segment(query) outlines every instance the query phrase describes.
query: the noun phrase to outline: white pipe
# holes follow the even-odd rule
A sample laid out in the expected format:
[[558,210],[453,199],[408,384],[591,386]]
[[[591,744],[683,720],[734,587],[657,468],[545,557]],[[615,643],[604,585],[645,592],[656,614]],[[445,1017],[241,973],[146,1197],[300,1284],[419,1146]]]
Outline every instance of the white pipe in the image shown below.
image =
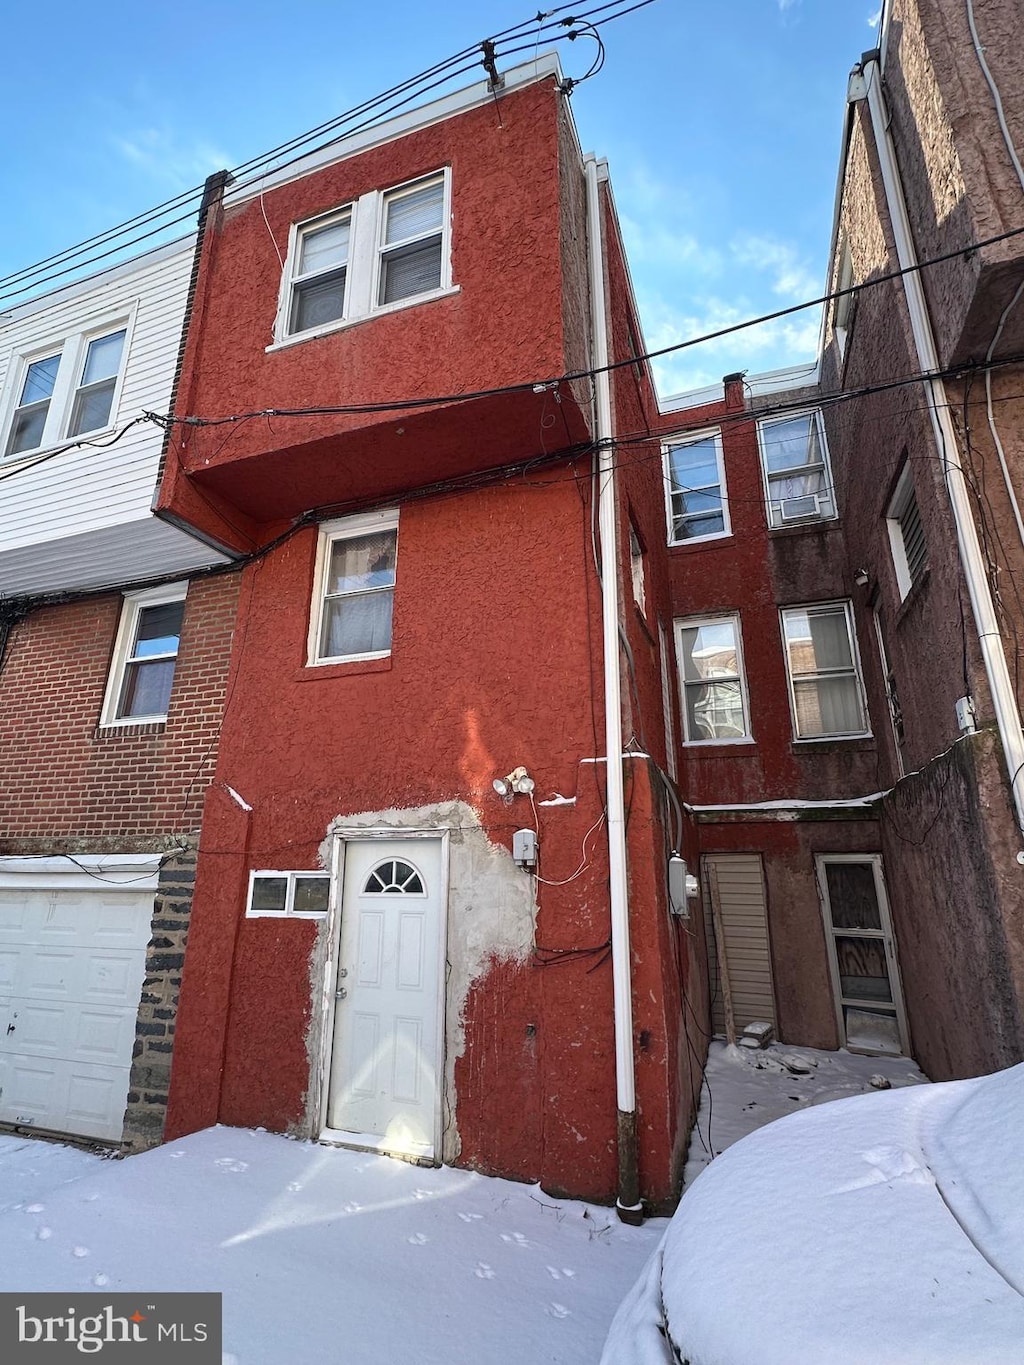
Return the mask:
[[[963,568],[1009,776],[1018,826],[1024,830],[1024,741],[1021,718],[1000,635],[966,483],[959,459],[959,450],[943,380],[934,378],[924,382],[938,454],[943,464]],[[882,90],[878,60],[873,56],[864,65],[869,109],[900,268],[906,272],[902,277],[920,371],[936,373],[940,366],[917,259]]]
[[617,1102],[620,1115],[632,1115],[635,1110],[635,1089],[626,854],[626,842],[622,744],[616,505],[610,383],[609,374],[604,273],[597,160],[591,155],[585,159],[595,401],[595,436],[599,443],[598,474],[601,556],[605,721],[605,746],[607,758],[607,823],[610,877],[610,903]]

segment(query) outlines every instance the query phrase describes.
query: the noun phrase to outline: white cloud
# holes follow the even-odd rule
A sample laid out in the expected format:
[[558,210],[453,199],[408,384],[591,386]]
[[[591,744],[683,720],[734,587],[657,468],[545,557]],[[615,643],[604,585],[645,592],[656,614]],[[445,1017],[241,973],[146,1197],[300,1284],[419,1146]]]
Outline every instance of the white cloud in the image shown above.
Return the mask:
[[202,141],[189,145],[179,145],[173,134],[163,128],[140,128],[129,136],[111,136],[111,144],[128,161],[161,182],[180,188],[187,188],[204,180],[207,175],[231,165],[232,161],[228,154],[211,144]]
[[793,246],[767,236],[752,234],[743,234],[733,239],[729,249],[736,262],[772,276],[771,288],[773,293],[796,302],[817,296],[820,292],[819,282]]
[[[640,300],[648,350],[655,351],[689,341],[697,342],[653,361],[658,390],[664,396],[719,382],[725,373],[744,370],[756,373],[814,361],[817,349],[819,330],[819,309],[813,309],[754,325],[737,327],[758,313],[745,298],[730,303],[714,296],[701,300],[699,309],[678,308],[659,295]],[[700,342],[695,340],[730,327],[738,329]]]
[[878,25],[882,16],[883,4],[879,3],[877,10],[872,13],[868,18],[867,22],[869,27],[876,28]]

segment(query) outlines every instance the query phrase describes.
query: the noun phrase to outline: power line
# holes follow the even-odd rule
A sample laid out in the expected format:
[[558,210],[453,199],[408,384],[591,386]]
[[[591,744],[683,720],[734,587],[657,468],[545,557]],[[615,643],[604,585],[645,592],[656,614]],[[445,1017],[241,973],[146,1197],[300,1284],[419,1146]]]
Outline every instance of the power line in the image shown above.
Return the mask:
[[[303,157],[374,125],[393,115],[398,109],[481,65],[480,54],[482,44],[474,44],[304,133],[235,166],[229,174],[247,184],[272,168],[278,171],[300,158],[294,157],[275,166],[274,162],[303,148]],[[33,294],[45,285],[69,275],[76,275],[192,219],[204,186],[195,186],[160,204],[38,262],[0,278],[0,303]],[[566,3],[511,26],[488,40],[502,60],[535,45],[537,33],[544,33],[549,41],[568,41],[655,2],[650,0],[626,6],[625,0],[609,0],[602,4],[581,9],[564,18],[554,18],[575,7]],[[534,41],[523,46],[512,46],[518,39],[528,37]],[[362,115],[373,115],[359,124],[345,128]]]

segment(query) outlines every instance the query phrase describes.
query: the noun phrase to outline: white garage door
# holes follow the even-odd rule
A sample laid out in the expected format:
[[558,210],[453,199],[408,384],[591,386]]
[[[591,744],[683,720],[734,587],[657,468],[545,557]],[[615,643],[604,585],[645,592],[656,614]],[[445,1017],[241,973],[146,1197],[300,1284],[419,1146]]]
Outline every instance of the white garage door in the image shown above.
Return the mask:
[[[104,884],[99,876],[51,878],[52,886],[40,886],[40,874],[23,877],[0,876],[0,1121],[113,1142],[121,1139],[138,1011],[153,909],[151,878],[137,876],[126,889]],[[93,885],[67,885],[89,879]]]

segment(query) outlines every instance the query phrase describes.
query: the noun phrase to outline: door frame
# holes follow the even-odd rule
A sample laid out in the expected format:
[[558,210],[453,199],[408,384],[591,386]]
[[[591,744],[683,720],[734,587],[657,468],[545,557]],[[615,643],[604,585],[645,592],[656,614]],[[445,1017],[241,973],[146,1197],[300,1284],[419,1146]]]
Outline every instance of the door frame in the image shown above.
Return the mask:
[[[885,882],[881,853],[823,853],[815,855],[815,872],[826,943],[835,1015],[841,1048],[863,1055],[894,1055],[883,1050],[851,1046],[847,1039],[838,958],[835,942],[836,932],[844,936],[881,938],[886,960],[894,1010],[903,1056],[912,1057],[895,936]],[[875,891],[882,931],[836,930],[833,922],[825,868],[830,863],[866,863],[872,867]],[[872,1002],[860,1002],[868,1006]]]
[[[334,1130],[327,1127],[327,1115],[335,1024],[335,993],[337,986],[347,846],[350,842],[379,842],[401,840],[433,840],[440,843],[440,877],[437,946],[437,1025],[435,1047],[435,1089],[433,1123],[433,1165],[441,1165],[443,1103],[445,1084],[446,1032],[447,940],[448,936],[450,831],[446,829],[365,827],[345,826],[332,831],[331,871],[329,903],[326,921],[326,953],[320,1007],[321,1034],[320,1061],[314,1076],[315,1090],[316,1137],[342,1146]],[[353,1147],[365,1148],[365,1144],[354,1142]]]

